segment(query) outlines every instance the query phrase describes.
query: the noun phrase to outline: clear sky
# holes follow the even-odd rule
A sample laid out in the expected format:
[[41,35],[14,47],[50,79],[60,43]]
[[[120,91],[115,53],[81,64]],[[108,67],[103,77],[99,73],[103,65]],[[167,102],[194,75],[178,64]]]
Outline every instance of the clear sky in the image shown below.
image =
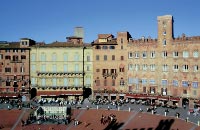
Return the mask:
[[183,32],[188,36],[200,36],[200,0],[0,0],[0,41],[18,41],[23,37],[30,38],[38,42],[43,42],[50,43],[56,41],[66,41],[66,36],[70,36],[74,35],[74,27],[81,26],[84,28],[85,42],[89,43],[96,39],[98,34],[107,33],[112,33],[116,37],[117,32],[122,31],[129,31],[133,38],[137,39],[143,36],[148,37],[157,38],[157,16],[169,14],[174,16],[174,33],[175,37],[180,36]]

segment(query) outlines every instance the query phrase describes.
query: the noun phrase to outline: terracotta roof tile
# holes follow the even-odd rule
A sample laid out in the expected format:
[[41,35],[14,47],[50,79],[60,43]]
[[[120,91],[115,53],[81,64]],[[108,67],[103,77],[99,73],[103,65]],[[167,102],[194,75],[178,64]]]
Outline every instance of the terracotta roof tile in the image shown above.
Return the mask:
[[110,37],[114,37],[113,36],[112,34],[98,34],[98,39],[102,39]]
[[91,44],[94,45],[117,45],[117,41],[115,40],[111,40],[113,41],[104,42],[100,42],[96,41],[93,43]]
[[58,41],[48,44],[39,44],[32,47],[80,47],[87,46],[91,46],[91,44],[75,44],[71,42],[56,42]]
[[20,43],[18,42],[11,42],[7,44],[0,44],[0,47],[3,48],[20,48]]

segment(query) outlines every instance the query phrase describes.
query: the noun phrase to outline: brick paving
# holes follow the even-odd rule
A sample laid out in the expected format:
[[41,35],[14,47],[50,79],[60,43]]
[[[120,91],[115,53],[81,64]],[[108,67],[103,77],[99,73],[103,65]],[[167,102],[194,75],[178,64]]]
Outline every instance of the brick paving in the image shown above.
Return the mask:
[[111,114],[117,115],[116,116],[118,124],[122,123],[123,124],[125,123],[127,119],[131,116],[129,112],[124,112],[113,110],[98,110],[98,111],[94,109],[89,110],[85,111],[85,113],[77,120],[81,121],[81,124],[77,126],[75,126],[71,129],[76,130],[81,130],[79,129],[89,130],[101,130],[105,129],[108,124],[103,125],[102,123],[101,125],[100,119],[101,121],[101,117],[102,115],[106,116],[109,116]]
[[[156,129],[158,130],[162,128],[162,129],[169,126],[170,130],[188,130],[193,127],[195,126],[196,128],[196,125],[192,123],[188,122],[184,121],[186,120],[177,119],[174,117],[167,117],[159,115],[154,115],[146,113],[138,113],[137,116],[136,115],[134,119],[132,119],[131,123],[130,123],[124,128],[127,129],[142,129],[142,128],[146,130],[151,128],[154,129],[158,128]],[[161,127],[159,127],[159,124],[162,120],[163,122]],[[196,130],[200,129],[200,127],[197,129]]]
[[22,110],[7,110],[3,109],[5,110],[0,110],[0,128],[2,128],[4,130],[8,129],[10,130],[15,123],[22,112]]
[[[200,130],[200,127],[190,122],[186,122],[186,121],[181,119],[177,119],[174,117],[167,117],[159,115],[153,115],[149,113],[144,113],[131,111],[131,112],[127,111],[123,111],[100,109],[99,110],[93,109],[86,110],[80,109],[74,109],[73,108],[72,113],[73,114],[72,119],[76,119],[81,122],[78,126],[74,126],[73,121],[68,125],[60,124],[42,124],[40,125],[36,124],[32,124],[25,126],[21,127],[21,126],[20,122],[16,128],[16,130],[38,130],[40,127],[40,130],[68,130],[66,129],[75,130],[103,130],[103,129],[107,130],[112,128],[113,129],[118,130],[116,129],[125,130],[157,130],[161,129],[166,130]],[[4,126],[3,130],[10,130],[20,115],[22,111],[23,110],[0,110],[0,123]],[[105,124],[106,125],[101,124],[100,120],[102,115],[107,116],[109,115],[112,114],[116,115],[116,119],[117,119],[116,123],[115,123],[111,125]],[[27,116],[27,112],[25,115]]]

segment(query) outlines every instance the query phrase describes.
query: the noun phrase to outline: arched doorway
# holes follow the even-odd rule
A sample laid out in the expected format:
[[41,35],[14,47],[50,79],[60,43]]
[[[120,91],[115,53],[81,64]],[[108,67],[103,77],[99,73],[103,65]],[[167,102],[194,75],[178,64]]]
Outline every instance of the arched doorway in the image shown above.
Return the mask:
[[182,101],[182,105],[184,106],[188,106],[189,104],[189,99],[187,98],[183,98]]
[[31,99],[35,97],[37,95],[37,91],[36,88],[32,88],[31,91]]

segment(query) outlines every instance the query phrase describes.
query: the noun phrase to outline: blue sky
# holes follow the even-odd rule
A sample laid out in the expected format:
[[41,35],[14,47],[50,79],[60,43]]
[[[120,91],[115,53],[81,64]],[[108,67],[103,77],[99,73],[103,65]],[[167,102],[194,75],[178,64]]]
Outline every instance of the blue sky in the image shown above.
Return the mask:
[[85,42],[89,43],[96,39],[98,34],[107,33],[112,33],[115,37],[118,31],[129,31],[133,38],[139,39],[141,36],[157,38],[157,16],[169,14],[174,16],[174,35],[176,37],[184,33],[188,36],[195,36],[200,35],[200,0],[0,0],[0,41],[19,41],[19,39],[25,37],[30,38],[38,42],[43,42],[50,43],[56,41],[66,41],[66,36],[72,36],[74,33],[74,27],[79,26],[84,27],[85,35]]

